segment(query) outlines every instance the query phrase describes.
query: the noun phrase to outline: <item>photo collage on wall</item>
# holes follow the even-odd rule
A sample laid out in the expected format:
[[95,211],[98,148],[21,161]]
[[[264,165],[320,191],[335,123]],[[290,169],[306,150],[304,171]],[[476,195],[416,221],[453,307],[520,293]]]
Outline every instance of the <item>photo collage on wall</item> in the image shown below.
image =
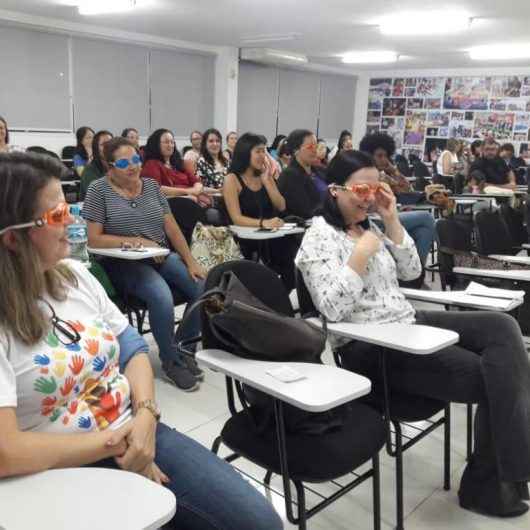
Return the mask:
[[428,77],[372,78],[370,82],[366,133],[383,131],[393,137],[398,150],[406,156],[414,154],[428,161],[430,152],[436,149],[444,149],[449,137],[471,141],[493,135],[497,141],[514,143],[516,154],[527,157],[530,140],[530,73],[529,76],[481,77]]

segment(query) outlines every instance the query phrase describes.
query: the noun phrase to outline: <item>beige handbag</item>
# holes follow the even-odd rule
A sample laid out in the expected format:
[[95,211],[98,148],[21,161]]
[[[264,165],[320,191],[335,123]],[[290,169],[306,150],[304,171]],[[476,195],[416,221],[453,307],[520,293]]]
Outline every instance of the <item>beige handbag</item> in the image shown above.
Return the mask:
[[217,265],[227,261],[243,259],[241,252],[230,231],[227,227],[206,226],[201,223],[196,224],[192,237],[191,252],[196,261],[207,271]]

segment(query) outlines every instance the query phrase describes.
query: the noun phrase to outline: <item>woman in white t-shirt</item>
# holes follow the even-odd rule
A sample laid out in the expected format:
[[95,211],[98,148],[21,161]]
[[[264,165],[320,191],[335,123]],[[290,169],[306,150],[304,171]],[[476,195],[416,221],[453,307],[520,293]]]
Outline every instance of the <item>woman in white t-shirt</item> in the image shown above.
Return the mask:
[[457,153],[460,147],[460,142],[455,138],[450,138],[447,142],[446,148],[437,159],[437,171],[440,176],[447,177],[454,177],[455,171],[459,165],[459,161]]
[[148,346],[109,299],[101,286],[83,265],[66,259],[70,253],[65,228],[72,222],[60,183],[63,166],[52,158],[31,154],[0,154],[0,278],[0,469],[0,478],[33,473],[48,469],[89,465],[116,467],[140,474],[171,489],[178,499],[178,510],[173,522],[179,529],[281,529],[282,523],[265,498],[239,477],[232,467],[199,444],[159,422],[160,412],[155,401],[153,375],[148,356]]

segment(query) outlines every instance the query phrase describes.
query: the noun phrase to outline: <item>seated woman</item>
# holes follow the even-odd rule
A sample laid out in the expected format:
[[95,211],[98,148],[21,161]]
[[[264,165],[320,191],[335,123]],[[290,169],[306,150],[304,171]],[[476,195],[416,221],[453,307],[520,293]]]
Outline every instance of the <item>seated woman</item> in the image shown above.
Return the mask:
[[309,220],[321,202],[321,196],[317,187],[315,173],[313,167],[316,161],[317,139],[311,131],[304,129],[296,129],[290,133],[286,140],[287,148],[291,154],[291,162],[288,168],[284,169],[280,175],[278,182],[278,187],[286,202],[286,210],[288,214],[297,216]]
[[281,171],[287,168],[291,163],[292,157],[287,145],[286,138],[280,141],[277,151],[277,160]]
[[192,358],[179,351],[176,345],[179,341],[199,335],[200,325],[198,312],[174,333],[174,309],[172,289],[177,290],[189,302],[193,302],[201,294],[204,272],[194,259],[184,237],[173,216],[157,182],[152,179],[140,178],[141,164],[140,157],[130,142],[123,138],[116,138],[104,144],[105,159],[110,168],[105,178],[93,182],[89,187],[83,206],[82,215],[87,220],[89,246],[96,248],[119,248],[125,245],[174,248],[168,256],[149,260],[130,260],[105,258],[102,263],[114,286],[120,291],[136,297],[144,302],[148,308],[151,328],[158,347],[163,370],[169,382],[186,391],[192,391],[198,389],[198,380],[203,378],[203,374]]
[[[380,180],[387,183],[395,194],[412,191],[408,181],[402,176],[397,168],[389,161],[396,151],[395,142],[392,137],[384,133],[376,133],[365,136],[362,140],[359,148],[373,157],[375,165],[380,175]],[[401,212],[399,216],[401,224],[410,235],[416,244],[422,265],[426,263],[435,235],[435,224],[434,219],[430,212],[419,211]]]
[[[267,155],[266,144],[261,136],[246,132],[238,141],[235,147],[230,172],[225,179],[223,190],[223,197],[228,214],[233,224],[239,226],[273,229],[283,226],[284,222],[277,215],[285,211],[286,203],[279,191],[272,173],[271,163]],[[288,236],[269,241],[270,267],[280,275],[288,291],[294,289],[294,257],[298,248],[299,242],[295,236]],[[239,240],[243,254],[248,260],[257,248],[258,241]]]
[[144,165],[141,173],[142,177],[155,179],[160,185],[162,191],[167,198],[173,197],[186,196],[203,206],[211,206],[211,198],[204,192],[204,188],[199,178],[187,171],[176,145],[172,131],[165,129],[159,129],[151,134],[144,149]]
[[201,143],[200,156],[197,162],[196,174],[201,180],[207,193],[213,192],[217,192],[223,187],[224,179],[228,171],[228,162],[222,152],[222,137],[220,133],[217,129],[209,129],[203,134]]
[[[527,512],[528,506],[521,500],[528,499],[527,482],[530,478],[530,365],[518,324],[511,316],[490,312],[415,311],[399,290],[398,279],[410,280],[420,274],[421,263],[413,241],[400,223],[394,195],[386,183],[379,188],[369,188],[379,183],[378,171],[369,155],[356,151],[340,153],[329,167],[328,176],[331,185],[320,217],[316,217],[304,238],[296,260],[317,309],[331,321],[376,324],[394,323],[421,324],[452,330],[460,334],[460,342],[431,355],[420,356],[394,351],[388,357],[391,388],[402,393],[461,403],[477,403],[474,453],[467,466],[460,485],[459,498],[462,507],[493,515],[514,516]],[[333,347],[338,350],[346,367],[369,377],[379,391],[381,379],[378,348],[332,336]],[[367,219],[367,211],[376,208],[384,224],[383,232]],[[368,185],[359,190],[356,185]]]
[[237,142],[238,138],[238,132],[232,131],[227,134],[226,139],[226,143],[227,147],[223,152],[226,160],[230,163],[232,159],[235,146]]
[[352,150],[353,148],[352,133],[348,130],[341,131],[337,145],[329,152],[328,157],[328,161],[330,161],[335,157],[337,153],[341,152],[343,150]]
[[126,138],[133,146],[138,152],[140,149],[140,142],[139,131],[135,128],[125,128],[122,132],[121,137]]
[[85,168],[90,162],[93,156],[92,149],[92,145],[94,134],[94,130],[86,126],[84,126],[77,129],[76,134],[77,143],[75,153],[72,161],[74,169],[80,177],[81,176]]
[[86,193],[91,182],[103,177],[108,169],[107,163],[104,158],[104,152],[103,150],[105,143],[112,139],[113,135],[108,131],[105,130],[97,132],[93,139],[92,145],[93,159],[86,167],[81,176],[80,191],[80,199],[83,201],[86,195]]
[[86,466],[113,467],[140,474],[169,488],[177,496],[178,510],[171,524],[180,529],[207,530],[281,530],[282,523],[268,502],[229,465],[198,443],[160,422],[160,412],[155,401],[153,374],[149,361],[147,344],[106,296],[105,291],[83,265],[65,258],[70,254],[65,229],[72,222],[59,180],[65,167],[48,157],[15,153],[0,155],[0,203],[5,206],[0,215],[0,266],[2,277],[11,279],[0,283],[0,471],[0,478],[25,475],[50,469]]
[[10,144],[9,129],[6,120],[0,116],[0,153],[7,153],[15,151],[23,151],[25,150],[21,147]]

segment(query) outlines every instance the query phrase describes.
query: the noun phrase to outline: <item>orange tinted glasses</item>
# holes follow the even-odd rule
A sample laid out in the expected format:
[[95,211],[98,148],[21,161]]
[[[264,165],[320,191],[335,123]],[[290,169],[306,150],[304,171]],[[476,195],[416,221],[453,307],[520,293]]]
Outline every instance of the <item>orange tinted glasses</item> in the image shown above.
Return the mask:
[[64,225],[70,216],[70,207],[66,202],[61,202],[55,207],[45,212],[42,217],[33,221],[9,226],[0,230],[0,235],[10,230],[27,228],[35,226],[42,227],[47,224],[54,226]]
[[344,190],[353,192],[362,199],[366,199],[371,197],[375,195],[380,190],[384,189],[380,183],[376,183],[372,184],[365,183],[363,184],[355,184],[350,186],[346,186],[332,185],[331,187]]

